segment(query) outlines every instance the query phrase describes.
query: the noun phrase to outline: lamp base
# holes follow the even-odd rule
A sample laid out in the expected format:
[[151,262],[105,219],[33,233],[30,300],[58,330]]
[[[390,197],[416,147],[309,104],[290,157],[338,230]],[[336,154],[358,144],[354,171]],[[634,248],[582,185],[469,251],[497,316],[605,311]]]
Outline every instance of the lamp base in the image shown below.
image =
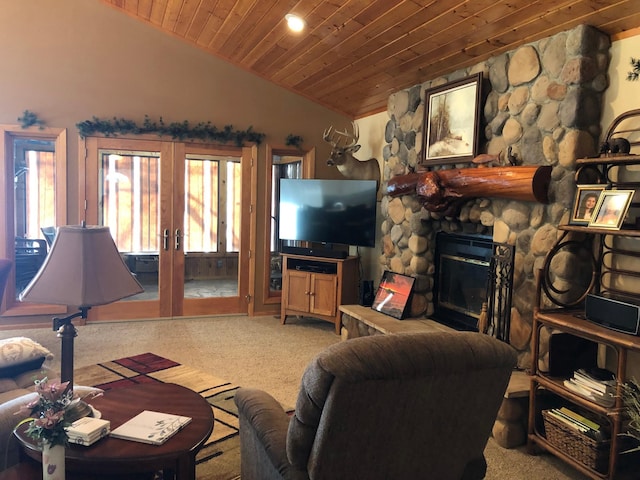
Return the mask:
[[93,415],[93,410],[87,403],[82,400],[78,400],[71,406],[65,411],[65,419],[72,423],[79,419],[84,417]]

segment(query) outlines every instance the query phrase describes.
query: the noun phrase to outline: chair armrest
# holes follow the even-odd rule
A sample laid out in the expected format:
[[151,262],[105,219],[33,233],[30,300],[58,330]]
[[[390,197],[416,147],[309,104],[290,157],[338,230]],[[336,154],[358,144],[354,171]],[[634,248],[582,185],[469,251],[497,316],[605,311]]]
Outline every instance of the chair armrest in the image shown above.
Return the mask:
[[256,430],[262,432],[266,432],[264,437],[260,436],[262,440],[268,440],[268,436],[272,435],[283,436],[285,440],[289,421],[289,417],[279,402],[269,394],[261,390],[248,388],[239,388],[235,395],[235,402],[238,408],[239,416],[245,417]]
[[[270,467],[281,472],[291,469],[286,454],[286,439],[289,421],[289,417],[279,402],[266,392],[257,389],[239,388],[235,395],[235,402],[238,408],[240,424],[241,445],[247,446],[254,442],[259,444],[271,463]],[[250,448],[259,448],[256,444]]]

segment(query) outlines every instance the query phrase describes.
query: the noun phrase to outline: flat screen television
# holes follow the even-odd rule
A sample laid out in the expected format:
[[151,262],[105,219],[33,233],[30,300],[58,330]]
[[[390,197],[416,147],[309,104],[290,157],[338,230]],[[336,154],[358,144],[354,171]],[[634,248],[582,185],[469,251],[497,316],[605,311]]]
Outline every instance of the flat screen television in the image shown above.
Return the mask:
[[284,240],[303,241],[321,243],[327,245],[343,245],[369,247],[375,247],[377,182],[373,180],[285,179],[280,180],[279,239]]

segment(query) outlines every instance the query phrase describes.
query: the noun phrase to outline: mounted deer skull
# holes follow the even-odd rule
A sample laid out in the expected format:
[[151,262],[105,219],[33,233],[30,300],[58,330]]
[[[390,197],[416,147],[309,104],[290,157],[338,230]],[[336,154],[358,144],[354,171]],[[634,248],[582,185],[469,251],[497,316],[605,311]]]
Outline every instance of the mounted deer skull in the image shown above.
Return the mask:
[[380,168],[377,158],[362,161],[355,158],[353,154],[361,148],[357,143],[359,138],[358,127],[356,123],[352,121],[353,133],[349,133],[345,131],[338,131],[332,126],[325,130],[323,136],[323,140],[331,144],[332,148],[329,159],[327,161],[327,165],[332,166],[336,166],[340,173],[348,179],[365,180],[376,180],[379,189],[380,183]]

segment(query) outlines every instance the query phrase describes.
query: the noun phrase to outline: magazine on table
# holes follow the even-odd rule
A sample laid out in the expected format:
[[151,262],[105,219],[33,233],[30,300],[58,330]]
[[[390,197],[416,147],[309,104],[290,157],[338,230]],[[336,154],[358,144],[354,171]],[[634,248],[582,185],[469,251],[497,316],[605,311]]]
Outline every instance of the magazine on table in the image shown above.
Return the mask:
[[174,435],[193,419],[189,417],[147,410],[145,410],[129,420],[117,428],[111,431],[111,436],[117,438],[145,443],[157,445],[162,444]]

